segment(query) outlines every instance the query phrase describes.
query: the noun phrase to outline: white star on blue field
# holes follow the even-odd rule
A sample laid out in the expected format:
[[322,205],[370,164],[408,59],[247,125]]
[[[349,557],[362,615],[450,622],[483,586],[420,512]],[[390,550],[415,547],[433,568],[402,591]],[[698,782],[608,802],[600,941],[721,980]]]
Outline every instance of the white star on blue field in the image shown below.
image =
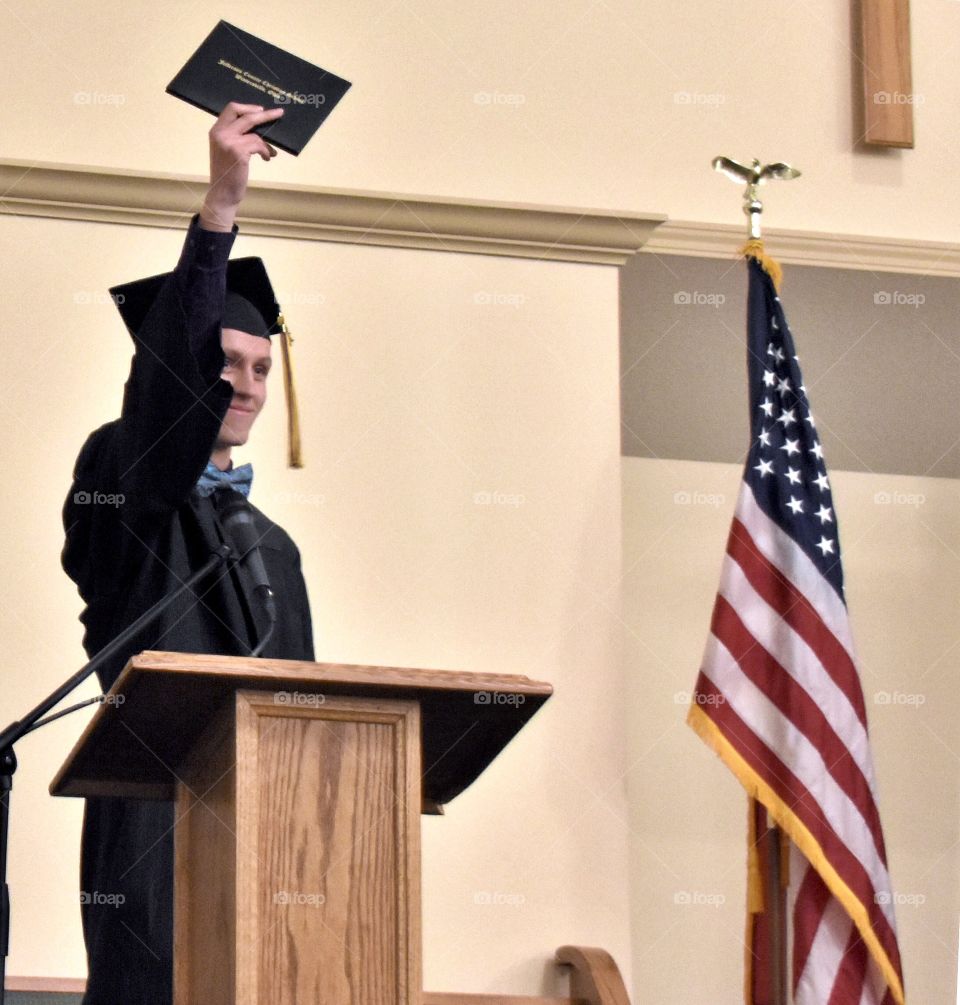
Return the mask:
[[755,260],[749,259],[750,283],[748,306],[748,368],[751,410],[751,444],[744,475],[762,510],[797,542],[843,599],[843,578],[839,555],[839,543],[829,483],[822,450],[808,402],[790,330],[769,276]]

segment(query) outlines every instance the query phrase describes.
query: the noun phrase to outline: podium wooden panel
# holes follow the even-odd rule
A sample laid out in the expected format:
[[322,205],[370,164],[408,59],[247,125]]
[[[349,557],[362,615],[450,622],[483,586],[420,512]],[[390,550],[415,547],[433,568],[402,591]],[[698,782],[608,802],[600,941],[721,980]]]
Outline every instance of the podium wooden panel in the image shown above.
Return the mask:
[[176,1005],[254,1005],[259,1002],[293,1005],[303,1002],[418,1002],[421,988],[419,870],[419,707],[412,701],[332,698],[313,706],[277,705],[270,695],[240,690],[199,742],[177,785],[176,875]]
[[420,914],[420,810],[439,807],[471,783],[550,695],[550,685],[516,676],[145,652],[130,661],[51,785],[54,795],[175,798],[175,1005],[310,1005],[420,1005],[422,993]]

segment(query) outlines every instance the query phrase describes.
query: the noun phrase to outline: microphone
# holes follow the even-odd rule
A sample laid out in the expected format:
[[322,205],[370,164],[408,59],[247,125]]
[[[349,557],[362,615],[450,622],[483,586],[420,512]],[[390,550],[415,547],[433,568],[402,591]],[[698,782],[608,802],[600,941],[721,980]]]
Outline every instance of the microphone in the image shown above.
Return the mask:
[[277,616],[275,597],[269,583],[259,546],[259,539],[251,506],[241,494],[231,490],[229,500],[218,513],[224,530],[236,549],[238,564],[248,572],[254,583],[254,593],[263,603],[269,622],[269,627],[263,638],[250,655],[258,657],[273,631]]

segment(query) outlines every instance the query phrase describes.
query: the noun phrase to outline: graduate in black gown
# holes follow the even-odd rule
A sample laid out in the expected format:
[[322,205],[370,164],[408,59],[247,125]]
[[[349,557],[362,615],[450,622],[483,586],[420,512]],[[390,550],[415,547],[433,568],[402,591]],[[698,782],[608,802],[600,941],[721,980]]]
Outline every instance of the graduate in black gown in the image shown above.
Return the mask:
[[[236,491],[248,495],[252,476],[248,465],[233,469],[230,448],[243,444],[264,402],[278,309],[259,259],[227,260],[237,231],[233,218],[246,190],[249,159],[256,154],[268,161],[276,152],[250,129],[279,113],[231,103],[210,130],[211,183],[200,215],[192,220],[175,272],[111,290],[136,344],[120,418],[92,432],[81,450],[64,510],[66,541],[61,559],[86,604],[82,616],[85,650],[92,656],[149,607],[199,568],[224,539],[217,511]],[[171,1005],[172,995],[173,917],[173,803],[100,798],[86,800],[81,847],[81,908],[89,971],[85,1005]],[[242,568],[217,571],[169,609],[99,673],[101,686],[109,689],[130,656],[145,649],[247,656],[265,634],[265,620]],[[288,534],[253,507],[261,552],[278,607],[277,624],[261,656],[313,660],[311,620],[299,553]]]

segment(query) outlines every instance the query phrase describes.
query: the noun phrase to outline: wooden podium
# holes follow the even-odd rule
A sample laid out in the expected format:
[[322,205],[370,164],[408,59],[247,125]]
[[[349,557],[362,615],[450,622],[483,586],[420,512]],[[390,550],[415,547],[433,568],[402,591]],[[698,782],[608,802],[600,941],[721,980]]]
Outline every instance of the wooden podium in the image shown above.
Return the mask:
[[435,812],[474,781],[551,694],[551,686],[524,677],[144,651],[130,661],[50,786],[54,795],[175,799],[175,1005],[420,1005],[422,998],[420,906],[420,812]]

